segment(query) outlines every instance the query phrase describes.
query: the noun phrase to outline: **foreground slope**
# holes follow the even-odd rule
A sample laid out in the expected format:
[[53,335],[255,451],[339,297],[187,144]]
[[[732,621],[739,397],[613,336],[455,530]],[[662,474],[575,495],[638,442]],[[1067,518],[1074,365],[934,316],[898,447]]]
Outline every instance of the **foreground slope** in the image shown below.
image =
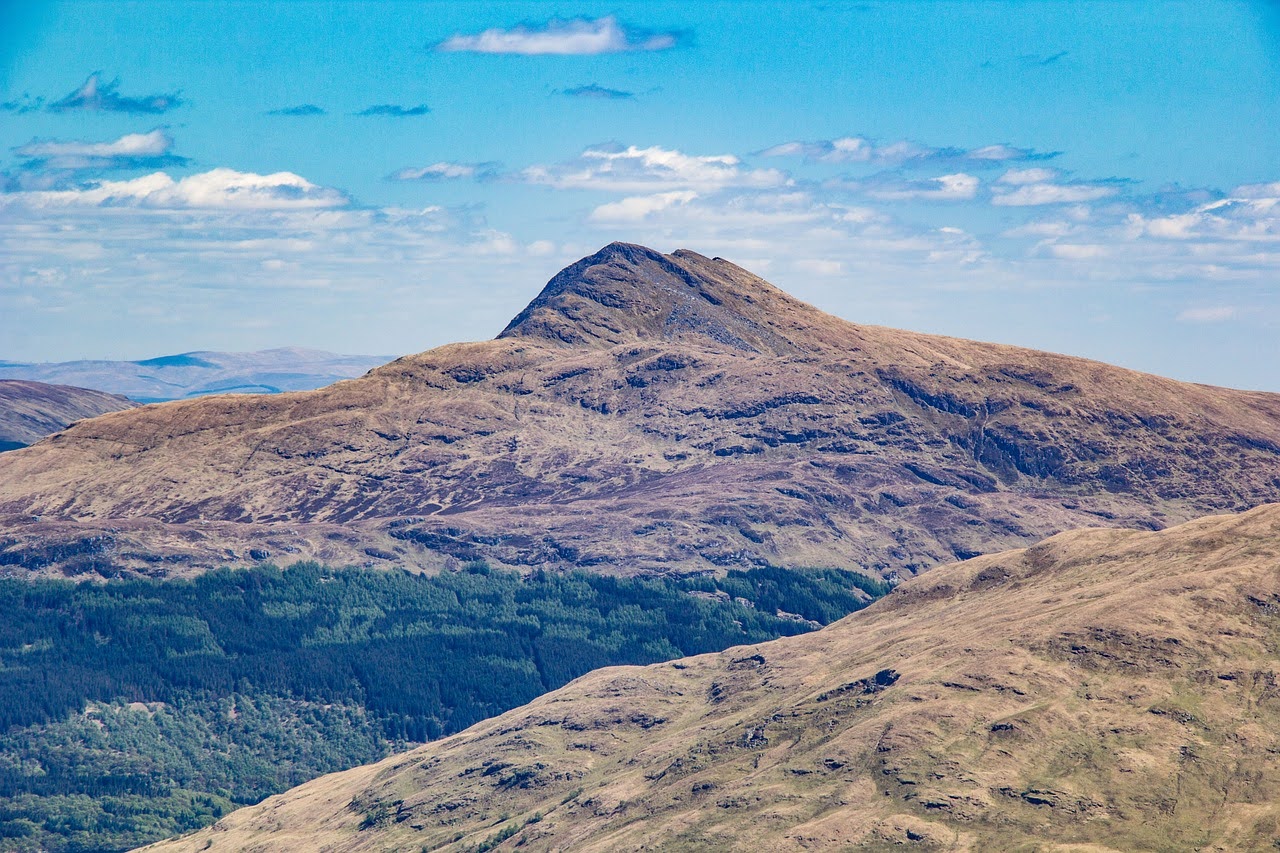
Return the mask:
[[1181,383],[1077,358],[850,323],[805,305],[736,265],[683,250],[666,255],[639,246],[613,244],[559,273],[496,340],[439,347],[318,391],[265,397],[227,396],[159,405],[92,420],[0,461],[0,565],[17,572],[194,572],[214,565],[268,559],[437,567],[480,558],[520,568],[578,566],[600,571],[702,571],[763,564],[856,566],[891,575],[1036,541],[1059,530],[1101,524],[1156,528],[1218,510],[1237,510],[1280,498],[1280,396]]
[[9,450],[28,445],[64,428],[76,421],[109,412],[119,411],[133,407],[135,403],[121,396],[84,388],[30,381],[0,380],[0,450]]
[[654,666],[604,669],[453,737],[373,765],[322,778],[229,816],[211,828],[154,850],[620,850],[989,849],[1158,850],[1274,850],[1280,828],[1280,506],[1266,506],[1238,516],[1209,517],[1157,533],[1099,529],[1064,533],[1032,547],[940,568],[907,583],[869,608],[815,633]]

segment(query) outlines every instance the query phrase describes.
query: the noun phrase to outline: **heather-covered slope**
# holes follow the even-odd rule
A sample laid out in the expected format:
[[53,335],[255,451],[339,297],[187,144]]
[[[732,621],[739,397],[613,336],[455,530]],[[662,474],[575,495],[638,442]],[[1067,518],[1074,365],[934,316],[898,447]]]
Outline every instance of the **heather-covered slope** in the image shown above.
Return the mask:
[[0,451],[9,450],[28,445],[64,428],[73,422],[105,413],[132,408],[136,403],[123,397],[84,388],[28,381],[0,380]]
[[1186,384],[1066,356],[849,323],[801,303],[738,266],[683,250],[666,256],[639,246],[613,244],[561,272],[496,340],[440,347],[318,391],[267,397],[228,396],[160,405],[95,420],[0,460],[0,562],[20,572],[190,572],[229,562],[309,557],[331,562],[434,567],[481,557],[519,568],[579,566],[607,572],[700,571],[759,564],[856,566],[891,575],[1030,542],[1060,530],[1101,523],[1154,528],[1214,511],[1280,500],[1280,396]]
[[599,670],[520,708],[457,735],[373,765],[322,778],[229,816],[209,830],[153,848],[158,851],[645,850],[1271,850],[1280,836],[1280,575],[1280,505],[1205,519],[1159,532],[1092,530],[1064,533],[1028,549],[986,556],[931,571],[864,610],[816,633],[658,665]]

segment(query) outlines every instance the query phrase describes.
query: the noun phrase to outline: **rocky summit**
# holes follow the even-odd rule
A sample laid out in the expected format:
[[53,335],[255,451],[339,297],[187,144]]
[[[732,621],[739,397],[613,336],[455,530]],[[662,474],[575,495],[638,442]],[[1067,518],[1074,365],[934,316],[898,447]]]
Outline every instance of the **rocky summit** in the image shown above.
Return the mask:
[[208,830],[155,847],[157,851],[622,850],[940,850],[967,851],[1274,850],[1280,831],[1280,674],[1276,664],[1280,631],[1280,505],[1205,519],[1159,532],[1092,530],[1064,533],[1034,546],[943,567],[909,581],[870,607],[818,632],[651,666],[598,670],[525,706],[414,751],[318,780],[226,817]]
[[578,567],[613,573],[713,571],[764,564],[856,567],[899,578],[960,558],[1023,546],[1065,529],[1103,525],[1156,529],[1214,511],[1237,510],[1280,499],[1280,396],[1187,384],[1067,356],[850,323],[806,305],[726,260],[682,250],[667,255],[636,245],[612,244],[560,272],[494,341],[445,345],[316,391],[269,396],[230,395],[147,406],[82,422],[29,448],[0,456],[0,566],[10,574],[184,575],[216,566],[301,560],[433,570],[478,559],[521,569]]

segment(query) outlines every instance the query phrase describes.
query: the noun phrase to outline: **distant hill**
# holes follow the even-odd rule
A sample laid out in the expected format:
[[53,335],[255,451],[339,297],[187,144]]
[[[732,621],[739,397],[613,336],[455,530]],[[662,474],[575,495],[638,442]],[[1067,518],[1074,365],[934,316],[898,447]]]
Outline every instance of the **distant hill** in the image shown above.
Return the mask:
[[267,559],[439,569],[478,559],[523,570],[577,568],[617,574],[718,572],[755,566],[840,566],[901,578],[953,560],[1029,544],[1061,530],[1098,525],[1159,528],[1214,511],[1239,510],[1280,498],[1280,395],[1194,385],[1051,353],[850,323],[805,304],[730,262],[684,250],[667,255],[636,245],[613,244],[561,271],[495,340],[442,346],[316,391],[252,397],[218,395],[95,418],[0,460],[0,563],[10,572],[179,574]]
[[1211,517],[1160,532],[1093,530],[1065,533],[1029,548],[947,566],[910,581],[868,608],[816,633],[651,666],[603,669],[465,732],[374,764],[322,778],[227,816],[214,827],[149,849],[160,851],[515,851],[718,851],[895,850],[1111,852],[1275,850],[1280,824],[1280,672],[1276,662],[1280,620],[1280,505],[1235,516]]
[[73,422],[105,413],[131,408],[136,404],[120,396],[83,388],[28,381],[0,380],[0,451],[13,450],[31,444],[48,435],[63,429]]
[[142,403],[164,401],[222,393],[274,393],[315,389],[343,379],[354,378],[388,361],[391,357],[348,355],[298,348],[278,348],[255,352],[239,353],[199,351],[135,361],[100,361],[94,360],[36,364],[0,362],[0,379],[18,379],[75,385],[123,395]]

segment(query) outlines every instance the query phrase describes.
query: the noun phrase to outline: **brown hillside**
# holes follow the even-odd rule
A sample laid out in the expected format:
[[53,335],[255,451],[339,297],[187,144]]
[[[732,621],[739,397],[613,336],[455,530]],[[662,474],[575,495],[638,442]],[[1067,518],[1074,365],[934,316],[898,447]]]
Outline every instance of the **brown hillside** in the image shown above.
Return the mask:
[[1280,396],[1181,383],[1071,357],[848,323],[804,304],[727,261],[615,243],[557,275],[496,340],[444,346],[317,391],[266,397],[228,396],[151,406],[90,421],[0,461],[0,562],[15,572],[188,572],[228,563],[313,557],[331,562],[434,567],[482,557],[512,566],[591,567],[599,571],[702,571],[762,563],[860,566],[889,575],[1029,543],[1063,529],[1099,524],[1155,528],[1210,512],[1280,500]]
[[604,669],[460,734],[373,765],[319,779],[239,812],[192,836],[152,847],[155,851],[630,850],[696,851],[707,850],[1275,850],[1280,828],[1280,505],[1233,516],[1211,517],[1160,532],[1089,530],[1064,533],[1028,549],[976,558],[912,580],[869,608],[815,633],[654,666]]
[[0,451],[31,444],[66,427],[73,422],[105,413],[131,408],[137,404],[121,396],[83,388],[30,381],[0,380]]

